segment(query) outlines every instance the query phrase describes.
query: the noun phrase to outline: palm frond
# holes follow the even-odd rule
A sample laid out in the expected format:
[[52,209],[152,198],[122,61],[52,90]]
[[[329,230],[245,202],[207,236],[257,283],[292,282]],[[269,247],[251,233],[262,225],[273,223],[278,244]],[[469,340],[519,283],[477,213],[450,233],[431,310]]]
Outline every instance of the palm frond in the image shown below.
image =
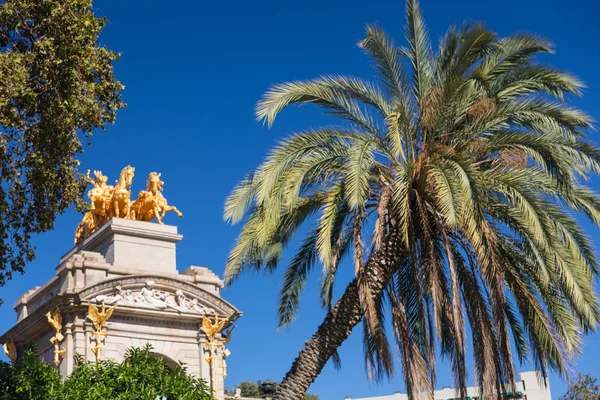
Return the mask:
[[279,327],[288,327],[294,320],[299,307],[299,302],[301,293],[305,285],[308,275],[314,266],[317,256],[317,247],[318,235],[316,231],[313,231],[308,234],[294,257],[286,269],[281,287],[278,311]]
[[406,4],[407,32],[407,39],[410,49],[410,58],[413,69],[413,81],[415,93],[415,97],[420,103],[431,87],[432,74],[431,57],[431,48],[426,27],[422,17],[420,8],[417,0],[407,0]]
[[366,131],[376,135],[379,134],[379,128],[368,110],[364,109],[356,98],[361,96],[348,96],[346,92],[337,88],[330,78],[320,78],[310,81],[298,81],[275,85],[266,92],[261,100],[256,104],[256,117],[258,121],[265,121],[270,128],[279,113],[289,105],[296,104],[314,103],[326,109],[334,115],[348,120],[357,125]]

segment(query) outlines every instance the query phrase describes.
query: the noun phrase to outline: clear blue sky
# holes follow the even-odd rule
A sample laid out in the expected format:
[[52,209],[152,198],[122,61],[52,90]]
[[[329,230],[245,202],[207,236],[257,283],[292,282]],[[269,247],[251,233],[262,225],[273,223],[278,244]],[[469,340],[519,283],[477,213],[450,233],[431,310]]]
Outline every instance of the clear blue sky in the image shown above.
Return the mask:
[[[132,1],[96,0],[97,13],[111,20],[101,41],[124,55],[117,66],[117,76],[126,86],[125,99],[129,107],[119,113],[116,124],[96,136],[82,159],[82,171],[100,169],[113,181],[128,163],[136,167],[133,191],[141,190],[150,171],[162,172],[166,197],[185,214],[182,220],[170,214],[165,221],[177,225],[184,237],[177,250],[180,271],[190,265],[207,266],[220,275],[239,227],[227,226],[222,219],[223,200],[238,180],[258,165],[275,141],[294,131],[317,126],[327,119],[309,107],[284,112],[270,131],[254,121],[253,104],[270,85],[286,80],[312,78],[325,73],[353,74],[371,78],[374,74],[356,42],[362,39],[365,25],[375,21],[403,42],[404,1],[369,0],[236,1],[156,0]],[[550,64],[578,75],[589,85],[584,97],[570,100],[600,120],[600,75],[597,71],[600,49],[599,7],[594,0],[540,0],[468,1],[422,0],[425,18],[435,42],[449,25],[466,19],[484,21],[501,35],[523,30],[538,33],[556,42],[557,54],[543,59]],[[275,307],[281,275],[247,275],[221,294],[244,312],[232,341],[228,387],[243,380],[281,379],[304,344],[324,317],[316,298],[316,275],[304,294],[299,317],[291,330],[277,331]],[[6,305],[0,307],[0,331],[5,332],[16,321],[12,306],[23,292],[51,278],[60,256],[70,249],[75,228],[81,216],[71,210],[57,219],[55,230],[36,238],[38,259],[0,291]],[[370,385],[364,372],[359,333],[353,335],[341,348],[343,368],[339,373],[329,364],[310,389],[324,400],[381,395],[404,389],[400,378],[378,385]],[[599,375],[600,339],[597,335],[586,337],[583,355],[575,365],[576,369]],[[565,392],[566,384],[555,376],[550,377],[554,398]],[[449,370],[441,364],[438,374],[438,386],[451,385]],[[593,239],[600,233],[586,224]]]

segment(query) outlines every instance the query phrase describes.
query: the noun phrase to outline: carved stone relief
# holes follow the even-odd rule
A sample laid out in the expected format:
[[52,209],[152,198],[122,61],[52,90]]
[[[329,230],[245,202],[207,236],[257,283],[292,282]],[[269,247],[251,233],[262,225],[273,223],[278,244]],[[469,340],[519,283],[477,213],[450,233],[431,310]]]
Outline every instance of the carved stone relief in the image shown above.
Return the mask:
[[95,297],[95,302],[110,305],[120,305],[161,310],[174,310],[180,312],[187,312],[198,313],[204,315],[214,315],[216,311],[212,308],[203,306],[199,302],[197,298],[190,299],[186,297],[185,293],[181,290],[177,290],[173,293],[156,290],[154,281],[149,280],[145,282],[145,286],[138,290],[127,289],[123,289],[121,285],[116,286],[114,294],[110,295],[100,295]]
[[[155,283],[153,290],[155,297],[166,297],[171,306],[167,305],[161,308],[167,310],[179,310],[173,306],[178,306],[176,292],[178,288],[188,295],[185,302],[185,306],[189,312],[202,313],[204,308],[208,308],[209,315],[212,307],[218,314],[230,316],[239,313],[234,307],[219,297],[200,288],[192,283],[172,278],[153,275],[136,276],[126,276],[107,280],[84,289],[77,294],[81,300],[101,303],[103,298],[106,305],[115,304],[130,306],[140,306],[144,304],[142,299],[136,300],[141,294],[141,288],[147,288],[146,282],[151,281]],[[151,306],[150,302],[146,302],[147,308],[160,309],[156,306]],[[162,304],[167,302],[163,299]],[[157,287],[168,291],[157,289]],[[203,307],[204,304],[210,307]],[[117,290],[120,285],[121,289]]]

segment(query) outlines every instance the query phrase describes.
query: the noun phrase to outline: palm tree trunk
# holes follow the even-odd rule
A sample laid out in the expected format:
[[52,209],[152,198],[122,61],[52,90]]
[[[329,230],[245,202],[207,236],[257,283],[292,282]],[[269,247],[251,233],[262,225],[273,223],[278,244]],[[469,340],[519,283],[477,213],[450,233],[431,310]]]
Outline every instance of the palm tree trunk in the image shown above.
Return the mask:
[[[348,286],[343,295],[328,313],[316,332],[301,351],[281,383],[278,387],[273,400],[302,400],[306,391],[338,348],[349,336],[353,329],[361,320],[364,314],[360,299],[358,281],[356,277]],[[392,272],[391,266],[398,265],[403,255],[395,239],[398,235],[389,235],[381,249],[373,253],[362,272],[371,293],[375,297],[379,296],[387,284]]]

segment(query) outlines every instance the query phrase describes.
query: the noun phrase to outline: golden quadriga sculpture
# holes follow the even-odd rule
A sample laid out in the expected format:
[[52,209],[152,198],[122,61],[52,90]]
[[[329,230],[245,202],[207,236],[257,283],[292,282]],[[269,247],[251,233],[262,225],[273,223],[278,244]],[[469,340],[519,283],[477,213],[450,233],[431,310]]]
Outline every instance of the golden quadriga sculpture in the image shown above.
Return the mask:
[[107,184],[108,178],[99,171],[94,171],[94,187],[86,194],[90,200],[90,209],[84,216],[75,233],[75,244],[89,236],[107,221],[114,217],[143,221],[152,221],[155,217],[159,224],[163,224],[162,220],[167,212],[174,211],[180,218],[183,214],[175,207],[169,205],[162,193],[164,182],[160,180],[160,173],[153,172],[148,175],[146,190],[141,191],[136,200],[131,201],[131,189],[135,168],[128,166],[121,171],[120,176],[114,187]]

